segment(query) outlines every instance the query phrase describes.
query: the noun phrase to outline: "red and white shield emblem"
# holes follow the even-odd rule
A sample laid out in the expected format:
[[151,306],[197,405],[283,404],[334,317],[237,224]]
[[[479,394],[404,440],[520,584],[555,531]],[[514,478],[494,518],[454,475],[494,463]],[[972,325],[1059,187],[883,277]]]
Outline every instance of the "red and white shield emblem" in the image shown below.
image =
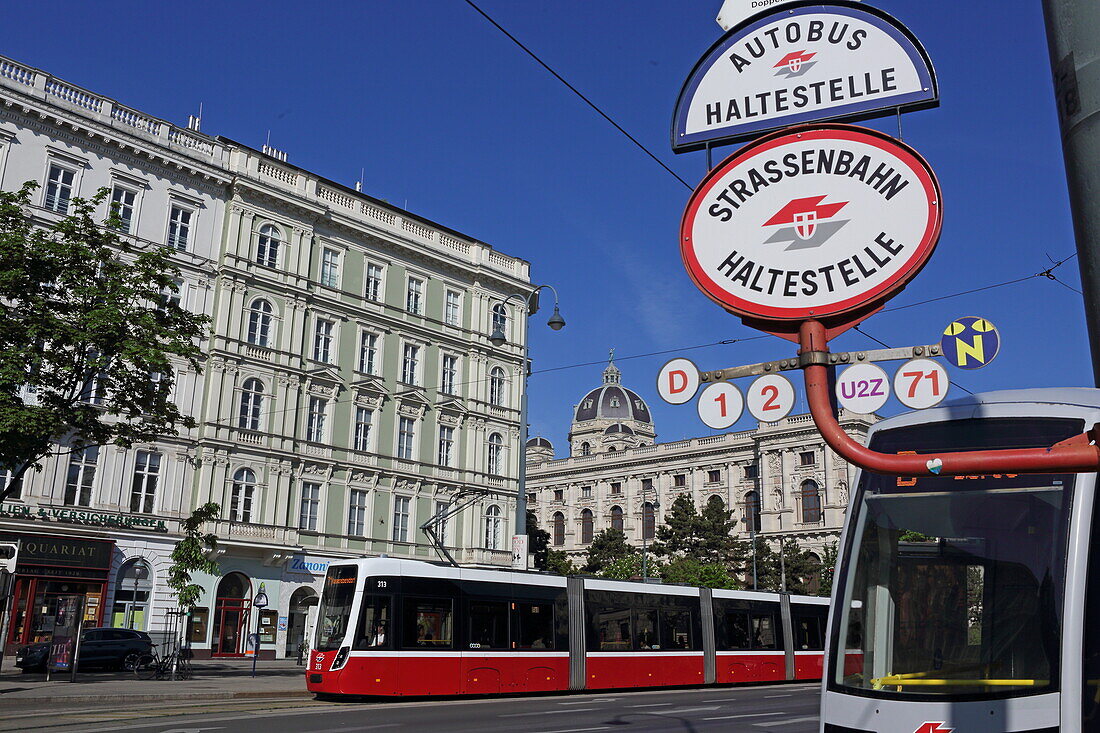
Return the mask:
[[795,231],[798,237],[803,240],[809,240],[813,235],[816,230],[817,214],[816,210],[804,212],[795,213],[793,217],[793,222],[795,225]]
[[802,57],[798,56],[790,59],[787,64],[789,70],[793,73],[797,73],[800,69],[802,65],[803,61]]

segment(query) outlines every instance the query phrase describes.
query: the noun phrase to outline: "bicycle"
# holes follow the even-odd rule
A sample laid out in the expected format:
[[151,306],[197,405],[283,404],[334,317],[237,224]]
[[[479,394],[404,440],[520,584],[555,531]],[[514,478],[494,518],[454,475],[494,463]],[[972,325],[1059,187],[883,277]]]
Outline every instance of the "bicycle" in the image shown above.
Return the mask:
[[175,665],[175,678],[180,679],[190,679],[193,673],[191,662],[192,654],[189,649],[176,649],[161,658],[157,648],[157,644],[153,644],[149,652],[133,652],[124,659],[124,667],[127,671],[131,671],[141,680],[172,678],[173,662]]

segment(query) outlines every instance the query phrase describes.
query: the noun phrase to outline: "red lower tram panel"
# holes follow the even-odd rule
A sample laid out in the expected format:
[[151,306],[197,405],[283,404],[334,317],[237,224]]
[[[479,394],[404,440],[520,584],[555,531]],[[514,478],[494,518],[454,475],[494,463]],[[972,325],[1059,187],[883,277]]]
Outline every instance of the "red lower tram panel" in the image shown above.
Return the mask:
[[716,682],[720,684],[731,684],[751,682],[782,681],[786,678],[784,652],[718,652],[716,658]]
[[692,653],[674,652],[663,654],[649,654],[642,652],[617,654],[600,653],[588,654],[586,658],[586,689],[605,689],[660,686],[699,685],[705,683],[703,652]]

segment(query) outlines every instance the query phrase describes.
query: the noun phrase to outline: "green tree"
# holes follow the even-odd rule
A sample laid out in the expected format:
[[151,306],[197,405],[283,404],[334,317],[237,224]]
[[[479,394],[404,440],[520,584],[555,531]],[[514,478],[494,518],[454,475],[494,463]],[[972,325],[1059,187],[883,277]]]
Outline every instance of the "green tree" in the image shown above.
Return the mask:
[[746,544],[736,540],[737,522],[732,519],[733,512],[727,509],[723,499],[713,494],[708,500],[699,516],[697,526],[698,548],[695,557],[701,561],[719,564],[735,572],[740,569],[747,548]]
[[[778,543],[772,543],[762,537],[756,537],[757,589],[779,591],[785,582],[787,592],[802,594],[812,594],[819,582],[820,574],[820,565],[812,554],[804,550],[793,540],[784,540],[782,562],[778,550]],[[750,554],[748,562],[748,573],[747,588],[752,588],[752,559]]]
[[713,562],[706,562],[693,558],[679,558],[671,561],[660,570],[660,576],[665,582],[704,587],[727,589],[739,589],[743,586],[733,575],[727,566],[721,563]]
[[558,550],[548,549],[547,556],[546,570],[561,575],[569,575],[576,574],[578,570],[566,552]]
[[820,568],[820,583],[818,595],[825,596],[830,596],[832,591],[836,561],[838,556],[838,541],[834,541],[824,544],[822,562]]
[[18,490],[28,469],[41,470],[42,461],[64,442],[66,452],[111,443],[124,448],[196,425],[171,401],[174,357],[199,372],[200,341],[209,319],[186,311],[167,294],[178,292],[178,272],[166,247],[132,247],[115,233],[123,225],[115,210],[102,224],[95,220],[95,210],[106,201],[108,191],[102,188],[91,200],[71,199],[72,214],[44,227],[31,219],[31,195],[37,184],[27,183],[18,192],[0,192],[0,467],[10,471],[12,480],[0,500]]
[[656,538],[649,551],[659,556],[681,556],[698,557],[702,544],[699,536],[700,518],[692,498],[686,494],[680,494],[673,502],[661,525],[656,529]]
[[[611,579],[625,580],[640,579],[643,575],[642,566],[644,557],[639,553],[629,554],[614,559],[599,572],[599,576]],[[645,576],[651,578],[661,578],[665,566],[661,561],[649,555],[645,560],[646,569]]]
[[177,542],[170,556],[172,563],[168,570],[167,584],[176,598],[178,607],[188,613],[197,605],[202,593],[202,586],[192,583],[192,573],[203,572],[216,577],[220,572],[218,563],[209,557],[208,552],[216,548],[217,540],[215,535],[203,532],[203,525],[219,516],[220,504],[210,502],[194,510],[190,517],[182,523],[184,537]]
[[534,511],[528,509],[526,513],[526,524],[528,540],[528,549],[533,557],[533,565],[536,570],[548,570],[550,534],[539,526],[537,516]]
[[596,534],[587,551],[587,559],[582,571],[597,574],[614,561],[620,558],[637,553],[637,549],[627,543],[624,531],[614,528],[607,528]]

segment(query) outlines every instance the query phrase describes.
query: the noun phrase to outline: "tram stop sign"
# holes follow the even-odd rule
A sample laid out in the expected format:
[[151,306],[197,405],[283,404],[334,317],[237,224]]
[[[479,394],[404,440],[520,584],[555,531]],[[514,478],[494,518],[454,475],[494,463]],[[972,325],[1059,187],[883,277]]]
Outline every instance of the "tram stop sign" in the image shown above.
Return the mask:
[[842,124],[823,124],[791,128],[768,135],[740,149],[711,171],[691,195],[681,224],[681,254],[691,279],[708,297],[752,327],[795,341],[800,323],[815,319],[826,326],[830,339],[874,313],[917,274],[930,257],[938,240],[942,222],[941,190],[933,172],[920,155],[900,141],[873,130]]

